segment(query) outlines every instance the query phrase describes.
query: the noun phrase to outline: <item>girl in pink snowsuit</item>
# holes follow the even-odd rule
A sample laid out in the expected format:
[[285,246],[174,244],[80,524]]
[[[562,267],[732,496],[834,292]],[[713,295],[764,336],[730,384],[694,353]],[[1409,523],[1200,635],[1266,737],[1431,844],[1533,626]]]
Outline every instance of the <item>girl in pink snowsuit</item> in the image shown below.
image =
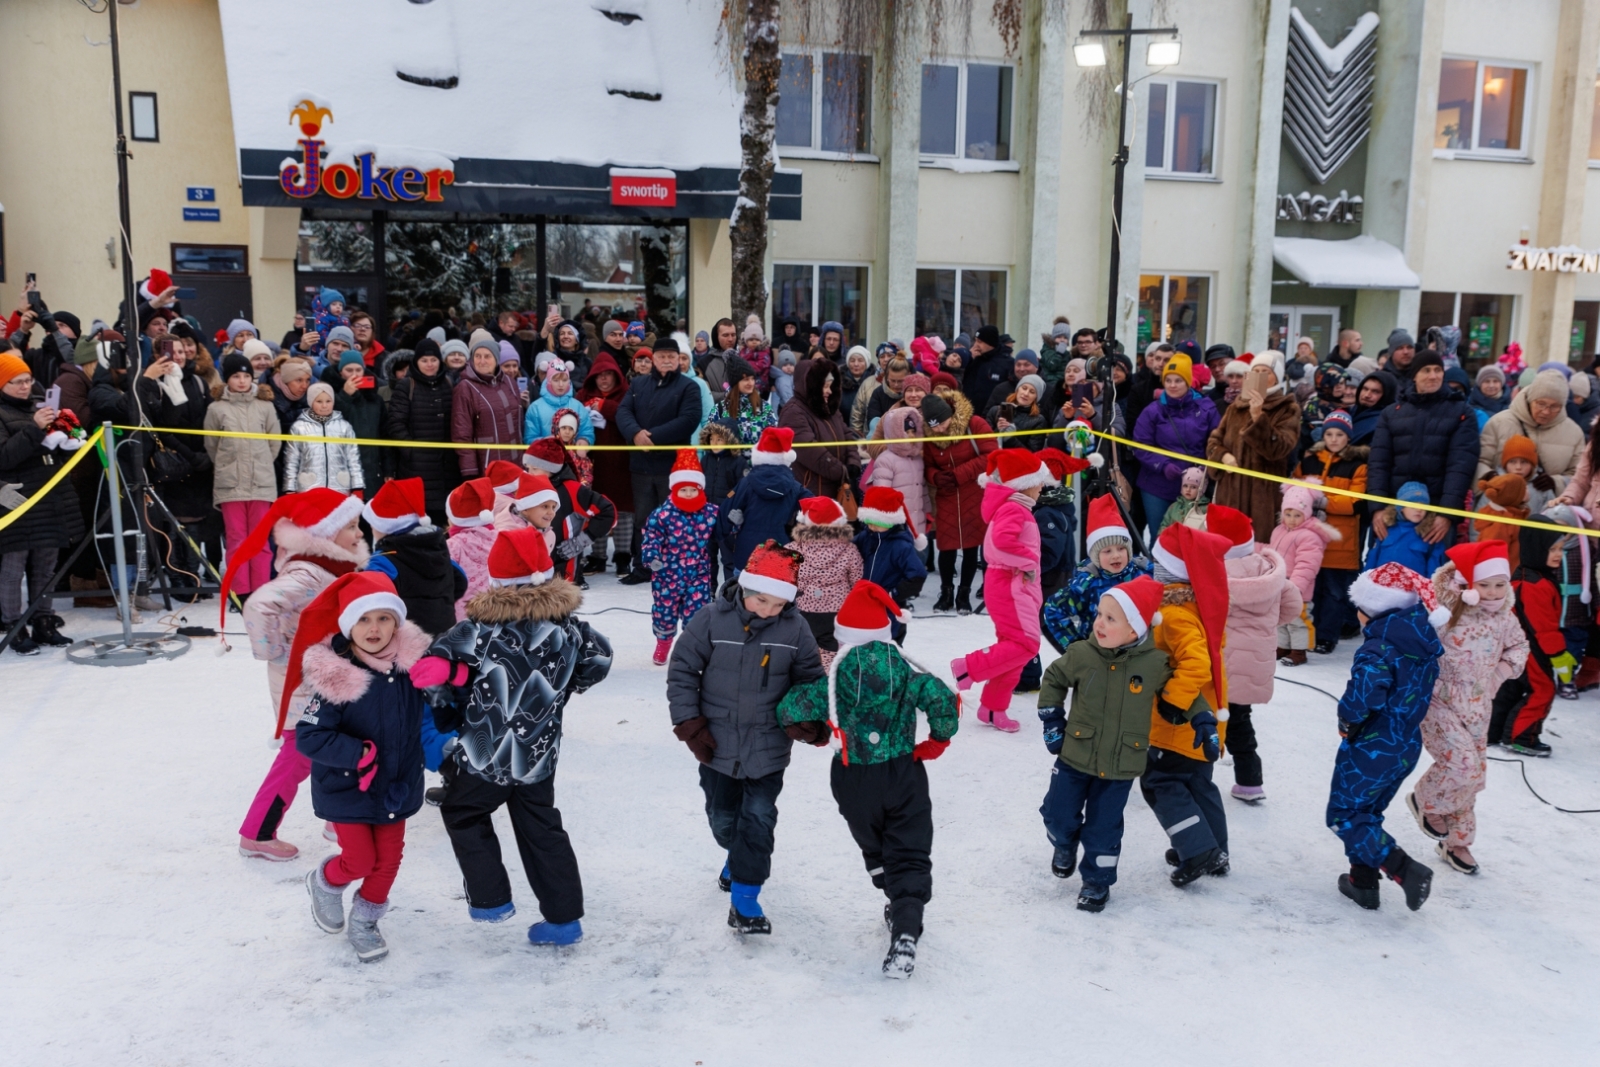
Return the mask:
[[495,525],[495,510],[500,500],[511,500],[507,494],[496,494],[488,478],[472,479],[457,487],[447,498],[446,511],[449,520],[448,547],[451,558],[461,569],[468,579],[467,592],[456,602],[455,609],[458,623],[466,618],[465,606],[476,594],[489,587],[488,555],[499,532]]
[[1041,640],[1040,611],[1043,599],[1040,571],[1041,541],[1032,509],[1043,487],[1054,480],[1049,470],[1035,454],[1025,449],[1002,449],[992,453],[980,511],[987,526],[983,547],[987,567],[984,579],[984,600],[996,630],[996,644],[951,661],[958,690],[965,691],[978,682],[985,682],[977,715],[979,721],[1009,733],[1017,732],[1021,726],[1008,715],[1009,705],[1024,667],[1039,652]]
[[1521,674],[1528,664],[1529,644],[1515,612],[1506,544],[1491,540],[1458,545],[1446,551],[1451,559],[1434,574],[1433,584],[1441,605],[1451,610],[1451,621],[1439,634],[1445,650],[1439,662],[1439,675],[1421,731],[1423,743],[1434,761],[1408,798],[1408,806],[1425,834],[1438,842],[1437,851],[1449,866],[1462,873],[1476,874],[1479,868],[1469,848],[1475,839],[1475,797],[1484,788],[1487,735],[1494,698],[1502,683]]

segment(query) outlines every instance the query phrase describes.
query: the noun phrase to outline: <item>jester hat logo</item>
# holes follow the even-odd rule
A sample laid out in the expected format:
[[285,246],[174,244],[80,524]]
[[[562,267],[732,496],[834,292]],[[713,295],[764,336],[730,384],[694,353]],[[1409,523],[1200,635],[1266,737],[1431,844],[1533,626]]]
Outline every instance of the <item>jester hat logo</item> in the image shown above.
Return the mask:
[[351,162],[325,162],[324,155],[326,142],[319,137],[324,124],[333,120],[332,110],[308,97],[298,101],[290,110],[290,124],[297,125],[302,137],[298,140],[300,159],[286,158],[279,168],[280,186],[284,193],[296,199],[307,199],[321,194],[337,199],[381,200],[398,203],[443,201],[443,187],[454,183],[454,171],[448,162],[430,168],[414,165],[387,166],[378,159],[379,151],[367,151],[355,156]]
[[303,99],[297,103],[290,113],[291,124],[297,124],[305,138],[315,138],[319,134],[322,124],[333,119],[333,115],[330,109],[319,105],[310,99]]

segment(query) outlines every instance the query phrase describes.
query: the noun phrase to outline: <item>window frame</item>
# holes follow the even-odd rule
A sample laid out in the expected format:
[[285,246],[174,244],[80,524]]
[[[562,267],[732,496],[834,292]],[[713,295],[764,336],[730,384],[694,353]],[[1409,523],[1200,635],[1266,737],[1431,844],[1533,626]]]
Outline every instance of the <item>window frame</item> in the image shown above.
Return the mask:
[[[804,55],[811,58],[811,129],[809,146],[785,145],[777,142],[776,117],[774,132],[774,148],[779,158],[828,160],[852,162],[878,162],[878,156],[871,151],[876,132],[873,111],[876,93],[876,56],[869,53],[853,53],[816,46],[779,46],[780,72],[782,57],[788,55]],[[874,64],[874,72],[867,82],[870,95],[865,104],[868,150],[851,152],[820,148],[823,120],[823,84],[825,76],[825,55],[863,56]],[[827,264],[848,266],[852,264]]]
[[[1167,88],[1167,99],[1163,137],[1163,158],[1166,165],[1156,170],[1145,165],[1144,173],[1146,178],[1152,180],[1202,182],[1221,182],[1221,154],[1223,139],[1221,133],[1224,81],[1217,78],[1172,75],[1168,76],[1152,76],[1146,79],[1145,116],[1146,151],[1148,151],[1148,118],[1152,109],[1148,87],[1160,84]],[[1172,140],[1176,117],[1175,99],[1178,82],[1207,85],[1213,88],[1211,127],[1211,169],[1207,172],[1183,172],[1171,170]]]
[[[1475,64],[1473,86],[1472,147],[1453,149],[1435,146],[1433,150],[1436,157],[1455,159],[1497,160],[1517,162],[1532,162],[1533,125],[1536,63],[1532,61],[1488,58],[1479,56],[1444,53],[1440,58],[1438,80],[1442,82],[1445,63],[1451,61],[1471,62]],[[1516,149],[1483,148],[1478,145],[1482,132],[1483,90],[1484,67],[1501,67],[1524,71],[1526,77],[1520,127],[1522,134],[1523,147]],[[1439,104],[1436,84],[1435,113],[1437,118]]]
[[[160,143],[160,127],[158,93],[151,91],[128,91],[128,132],[130,140],[145,143]],[[154,136],[142,137],[137,134],[136,128],[134,100],[148,98],[150,102],[151,116],[154,126]]]
[[[811,269],[811,307],[807,324],[821,326],[820,307],[822,292],[819,273],[824,267],[835,268],[861,269],[866,271],[866,282],[862,289],[861,302],[861,321],[857,327],[858,336],[851,339],[850,344],[866,344],[866,339],[869,335],[868,324],[871,308],[872,265],[870,261],[854,260],[823,261],[819,259],[787,259],[775,258],[769,265],[769,273],[766,280],[770,290],[775,285],[777,267],[805,267]],[[781,320],[774,302],[771,314],[769,341],[776,337]]]
[[[913,291],[915,291],[916,274],[923,271],[954,271],[953,303],[955,316],[953,324],[954,332],[948,340],[953,342],[954,336],[962,332],[960,320],[962,304],[962,274],[967,271],[1000,272],[1004,277],[1005,291],[1000,310],[1003,317],[1000,323],[985,323],[995,325],[1002,334],[1008,331],[1004,319],[1009,317],[1009,303],[1012,297],[1011,267],[1004,265],[975,263],[927,262],[917,262],[914,267],[913,280]],[[915,319],[915,307],[912,313]]]
[[[923,59],[918,68],[918,110],[919,132],[918,156],[921,164],[935,166],[954,160],[977,164],[984,164],[994,169],[1016,169],[1019,165],[1016,139],[1017,127],[1018,64],[1004,59],[992,59],[981,57],[958,58],[939,56],[930,56]],[[986,160],[966,155],[966,132],[968,104],[968,67],[972,64],[1008,68],[1011,72],[1011,89],[1010,128],[1007,132],[1008,159],[1003,160]],[[922,148],[920,136],[922,100],[921,96],[922,68],[928,66],[957,66],[956,119],[955,137],[956,153],[931,153]]]
[[[207,278],[251,278],[249,245],[188,241],[169,242],[169,259],[172,276]],[[239,272],[227,271],[192,271],[180,267],[179,250],[191,248],[226,251],[240,254],[243,270]]]
[[[1205,309],[1205,328],[1208,335],[1215,309],[1218,273],[1214,271],[1173,269],[1167,270],[1155,270],[1140,268],[1139,275],[1141,280],[1148,277],[1160,277],[1161,301],[1160,315],[1157,321],[1158,333],[1152,335],[1151,341],[1168,342],[1168,338],[1160,335],[1165,333],[1171,308],[1171,283],[1173,278],[1202,278],[1207,279]],[[1203,351],[1209,345],[1209,336],[1195,338],[1196,342]],[[1137,316],[1139,305],[1136,297],[1135,310],[1135,337],[1137,337]]]

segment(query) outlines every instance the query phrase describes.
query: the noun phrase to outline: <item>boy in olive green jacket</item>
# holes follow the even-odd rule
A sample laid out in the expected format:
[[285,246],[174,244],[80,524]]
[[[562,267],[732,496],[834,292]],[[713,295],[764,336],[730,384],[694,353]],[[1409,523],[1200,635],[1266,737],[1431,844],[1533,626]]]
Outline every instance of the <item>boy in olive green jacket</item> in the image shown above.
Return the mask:
[[[1038,705],[1047,749],[1058,756],[1041,810],[1048,836],[1054,847],[1052,873],[1065,880],[1078,868],[1078,845],[1084,846],[1079,910],[1101,912],[1109,898],[1109,887],[1116,881],[1123,829],[1123,811],[1134,779],[1146,770],[1153,703],[1171,675],[1167,653],[1155,646],[1151,629],[1160,619],[1162,584],[1147,576],[1111,588],[1100,599],[1091,637],[1072,643],[1043,675]],[[1070,714],[1062,709],[1069,689],[1073,691]]]

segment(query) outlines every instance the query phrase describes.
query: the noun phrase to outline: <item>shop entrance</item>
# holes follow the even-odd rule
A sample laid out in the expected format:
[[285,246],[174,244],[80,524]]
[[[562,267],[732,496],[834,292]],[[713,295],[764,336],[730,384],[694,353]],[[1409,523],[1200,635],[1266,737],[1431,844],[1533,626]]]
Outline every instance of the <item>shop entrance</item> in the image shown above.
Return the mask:
[[1275,306],[1270,309],[1269,328],[1270,347],[1291,356],[1299,338],[1308,336],[1313,342],[1319,361],[1334,349],[1340,329],[1340,308],[1325,306]]

